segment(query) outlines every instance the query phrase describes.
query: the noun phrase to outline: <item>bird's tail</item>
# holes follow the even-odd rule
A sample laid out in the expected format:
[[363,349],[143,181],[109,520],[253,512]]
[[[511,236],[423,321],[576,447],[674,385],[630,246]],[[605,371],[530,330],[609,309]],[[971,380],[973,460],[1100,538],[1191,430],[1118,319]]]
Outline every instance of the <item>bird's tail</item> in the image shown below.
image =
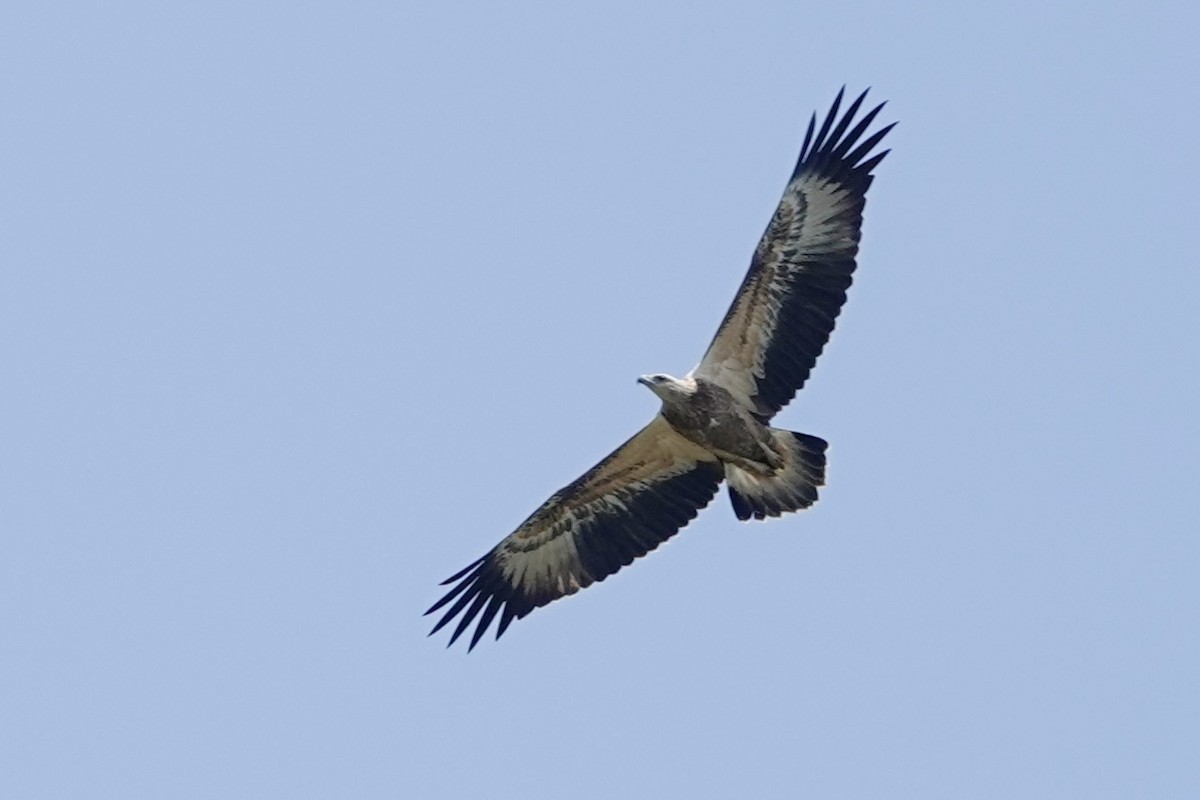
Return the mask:
[[758,475],[728,463],[724,464],[730,497],[735,513],[740,520],[763,519],[807,508],[818,499],[817,487],[824,485],[827,442],[819,437],[772,428],[771,432],[776,444],[776,451],[784,455],[784,464],[771,475]]

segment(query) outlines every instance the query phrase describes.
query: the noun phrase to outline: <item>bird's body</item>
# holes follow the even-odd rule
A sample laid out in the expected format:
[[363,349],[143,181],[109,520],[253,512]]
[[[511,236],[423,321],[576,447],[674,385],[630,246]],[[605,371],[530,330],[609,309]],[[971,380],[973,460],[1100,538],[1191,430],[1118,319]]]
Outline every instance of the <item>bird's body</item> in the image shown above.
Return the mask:
[[852,280],[865,200],[873,169],[888,152],[871,153],[892,125],[862,138],[883,105],[877,106],[850,128],[864,98],[864,91],[839,118],[840,92],[818,132],[812,117],[794,174],[755,252],[741,288],[701,361],[684,379],[658,373],[638,379],[662,399],[662,408],[649,424],[577,480],[558,491],[494,549],[443,583],[455,585],[426,614],[453,603],[434,628],[435,632],[461,614],[451,644],[477,619],[472,648],[499,613],[498,639],[512,622],[538,607],[604,579],[672,536],[710,502],[724,479],[738,519],[774,517],[811,506],[825,480],[825,440],[769,426],[770,419],[801,389],[830,335]]
[[759,422],[747,408],[736,401],[729,391],[708,379],[691,377],[678,380],[664,374],[638,379],[663,399],[660,413],[674,432],[702,448],[724,463],[731,463],[749,471],[764,475],[771,474],[783,464],[783,457],[773,447],[769,426]]

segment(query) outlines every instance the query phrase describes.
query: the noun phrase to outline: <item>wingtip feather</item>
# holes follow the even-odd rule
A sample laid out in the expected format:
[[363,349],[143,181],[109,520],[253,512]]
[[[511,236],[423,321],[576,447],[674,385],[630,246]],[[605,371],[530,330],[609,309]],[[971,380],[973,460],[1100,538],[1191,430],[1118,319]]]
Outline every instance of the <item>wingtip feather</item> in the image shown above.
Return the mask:
[[438,584],[443,586],[448,585],[460,579],[468,573],[474,568],[479,566],[488,556],[485,554],[468,565],[458,572]]

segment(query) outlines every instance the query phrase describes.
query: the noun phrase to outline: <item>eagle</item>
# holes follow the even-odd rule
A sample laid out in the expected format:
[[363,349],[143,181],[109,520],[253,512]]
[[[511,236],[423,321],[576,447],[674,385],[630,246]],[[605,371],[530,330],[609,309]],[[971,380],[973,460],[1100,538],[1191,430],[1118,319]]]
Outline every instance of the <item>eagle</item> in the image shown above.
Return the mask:
[[818,128],[815,112],[810,119],[797,163],[778,206],[758,244],[742,284],[700,363],[682,379],[658,373],[636,379],[661,399],[661,410],[644,428],[576,480],[558,491],[491,551],[441,583],[453,586],[425,614],[445,609],[430,636],[458,617],[449,647],[476,621],[467,651],[472,650],[497,616],[496,639],[531,611],[605,579],[677,533],[712,500],[724,479],[736,518],[761,520],[810,507],[824,484],[827,442],[819,437],[770,427],[770,421],[806,382],[835,325],[855,272],[865,198],[876,168],[889,151],[873,152],[895,123],[864,136],[885,104],[880,103],[855,122],[868,91],[864,91],[840,114],[844,86]]

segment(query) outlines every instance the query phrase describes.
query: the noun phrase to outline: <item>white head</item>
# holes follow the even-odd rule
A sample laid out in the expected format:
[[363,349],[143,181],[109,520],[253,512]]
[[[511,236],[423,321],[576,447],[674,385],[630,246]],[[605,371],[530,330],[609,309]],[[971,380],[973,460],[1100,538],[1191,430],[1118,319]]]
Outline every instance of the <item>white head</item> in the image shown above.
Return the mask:
[[673,404],[685,403],[696,391],[696,381],[691,377],[679,379],[666,374],[652,374],[639,377],[637,382],[647,387],[666,403]]

